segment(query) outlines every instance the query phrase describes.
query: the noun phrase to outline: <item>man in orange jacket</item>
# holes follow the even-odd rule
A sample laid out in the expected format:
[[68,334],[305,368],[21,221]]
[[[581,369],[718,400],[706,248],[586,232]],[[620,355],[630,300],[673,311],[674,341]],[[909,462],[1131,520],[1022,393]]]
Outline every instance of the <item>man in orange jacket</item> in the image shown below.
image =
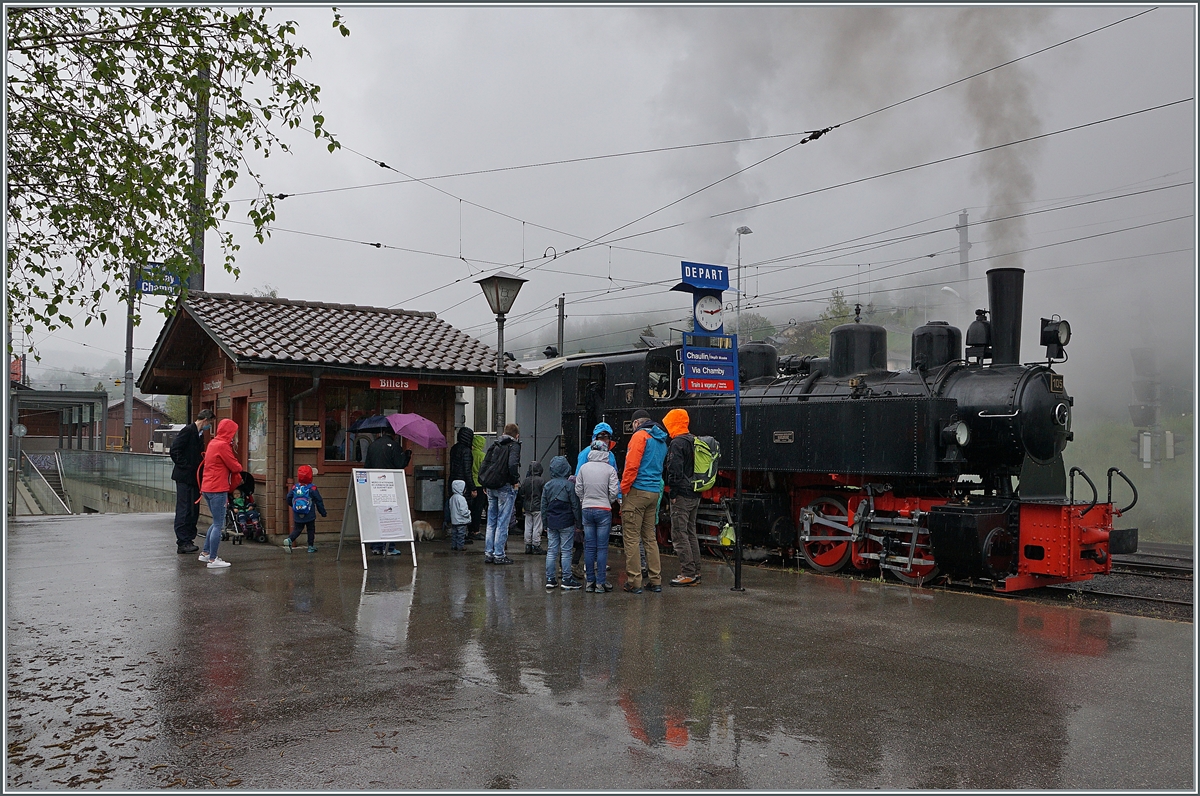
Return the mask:
[[200,560],[207,562],[207,567],[214,569],[230,567],[230,564],[217,556],[218,547],[225,521],[227,504],[229,493],[234,484],[233,477],[241,473],[242,467],[233,449],[238,429],[237,422],[227,418],[218,423],[216,435],[209,443],[205,450],[201,491],[214,521],[208,531]]
[[627,569],[624,591],[636,594],[643,593],[641,562],[639,544],[645,547],[648,576],[647,588],[653,592],[661,592],[661,565],[655,530],[656,511],[663,487],[662,472],[667,450],[668,432],[652,420],[646,410],[638,410],[633,413],[634,433],[630,440],[625,460],[624,473],[620,486],[623,497],[621,507],[622,529]]

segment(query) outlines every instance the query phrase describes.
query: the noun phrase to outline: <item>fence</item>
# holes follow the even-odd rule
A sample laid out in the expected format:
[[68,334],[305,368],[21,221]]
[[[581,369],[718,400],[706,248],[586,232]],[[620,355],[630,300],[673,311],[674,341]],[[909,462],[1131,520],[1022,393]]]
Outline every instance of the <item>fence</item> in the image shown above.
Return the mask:
[[78,450],[61,450],[57,452],[60,474],[64,481],[73,480],[139,496],[173,506],[175,501],[176,489],[171,477],[173,463],[170,458],[162,455],[125,452],[109,452]]

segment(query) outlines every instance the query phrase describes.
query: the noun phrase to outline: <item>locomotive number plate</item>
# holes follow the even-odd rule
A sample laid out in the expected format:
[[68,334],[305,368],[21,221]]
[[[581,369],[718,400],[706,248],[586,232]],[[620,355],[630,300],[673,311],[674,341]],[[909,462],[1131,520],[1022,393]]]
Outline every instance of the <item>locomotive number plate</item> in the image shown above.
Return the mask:
[[794,443],[794,431],[773,431],[773,443],[780,444],[787,444]]
[[1050,392],[1055,393],[1064,393],[1064,377],[1059,374],[1050,374]]

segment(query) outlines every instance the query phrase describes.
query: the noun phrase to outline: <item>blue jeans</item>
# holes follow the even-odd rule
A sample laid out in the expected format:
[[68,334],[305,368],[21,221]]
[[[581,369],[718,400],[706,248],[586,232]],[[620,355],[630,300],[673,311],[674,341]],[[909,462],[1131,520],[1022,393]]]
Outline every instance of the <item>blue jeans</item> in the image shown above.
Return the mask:
[[451,549],[464,549],[467,525],[462,523],[461,525],[450,525],[451,531],[450,537],[451,541]]
[[546,558],[546,581],[553,581],[556,577],[556,566],[560,566],[562,576],[565,580],[571,573],[571,560],[574,544],[574,527],[569,527],[564,529],[556,530],[547,529],[548,547]]
[[584,536],[585,541],[584,550],[585,578],[590,583],[605,584],[606,574],[609,540],[612,520],[611,510],[592,508],[585,508],[582,513]]
[[488,513],[484,553],[500,559],[505,556],[505,550],[511,521],[514,509],[516,493],[513,485],[506,485],[500,489],[488,489]]
[[202,493],[213,519],[212,524],[208,530],[203,550],[208,556],[210,561],[215,560],[226,518],[226,508],[229,494],[225,492],[206,492]]

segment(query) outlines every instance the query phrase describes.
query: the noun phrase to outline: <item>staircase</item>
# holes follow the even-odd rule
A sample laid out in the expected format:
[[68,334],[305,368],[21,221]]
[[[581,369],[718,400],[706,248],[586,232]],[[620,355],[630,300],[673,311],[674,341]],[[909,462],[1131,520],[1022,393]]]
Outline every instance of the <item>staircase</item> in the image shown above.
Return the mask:
[[64,503],[69,507],[70,503],[62,484],[60,474],[56,468],[48,470],[43,469],[38,465],[38,469],[57,495],[62,499]]
[[56,456],[52,453],[33,453],[25,455],[43,477],[53,490],[68,508],[70,508],[70,501],[63,487]]

